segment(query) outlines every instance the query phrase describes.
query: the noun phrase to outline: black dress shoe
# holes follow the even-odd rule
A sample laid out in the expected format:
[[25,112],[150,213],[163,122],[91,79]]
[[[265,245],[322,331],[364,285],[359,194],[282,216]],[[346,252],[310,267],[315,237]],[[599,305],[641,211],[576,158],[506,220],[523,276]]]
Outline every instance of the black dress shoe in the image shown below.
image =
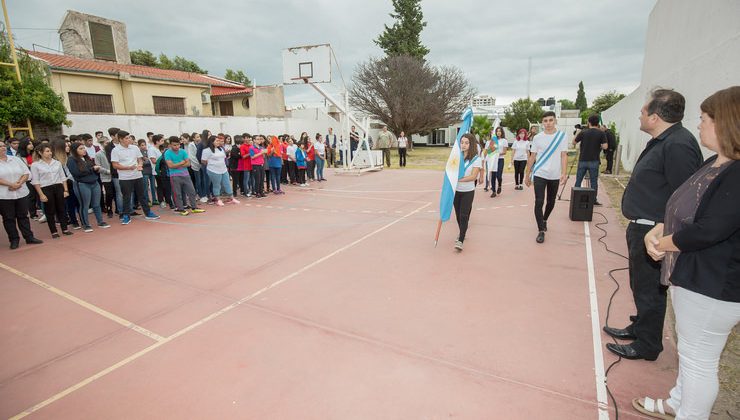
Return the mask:
[[629,317],[630,321],[634,323],[635,322],[638,320],[638,316],[636,315],[630,315]]
[[536,238],[536,242],[539,243],[543,243],[545,239],[545,235],[544,231],[540,231],[537,236]]
[[649,361],[653,361],[657,359],[657,355],[655,356],[649,356],[638,353],[631,345],[620,345],[611,343],[607,343],[606,348],[613,353],[621,358],[633,360],[642,359]]
[[626,329],[612,328],[614,327],[604,326],[603,331],[610,336],[617,339],[626,340],[635,340],[636,336],[631,332]]
[[15,241],[11,241],[10,244],[10,249],[13,250],[18,248],[19,246],[19,241],[17,240]]
[[43,242],[43,241],[34,237],[30,237],[32,238],[26,239],[26,243],[29,244],[42,244]]

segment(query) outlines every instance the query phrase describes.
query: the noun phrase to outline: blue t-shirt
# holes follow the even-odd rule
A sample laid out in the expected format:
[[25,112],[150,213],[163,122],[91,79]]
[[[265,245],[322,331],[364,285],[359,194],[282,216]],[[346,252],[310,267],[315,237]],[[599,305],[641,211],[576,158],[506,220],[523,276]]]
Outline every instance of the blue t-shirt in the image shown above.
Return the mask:
[[[186,151],[182,149],[178,150],[177,154],[170,149],[167,149],[164,154],[164,159],[171,162],[175,164],[188,160],[188,155]],[[174,169],[169,167],[169,176],[189,176],[188,171],[186,167],[182,167]]]

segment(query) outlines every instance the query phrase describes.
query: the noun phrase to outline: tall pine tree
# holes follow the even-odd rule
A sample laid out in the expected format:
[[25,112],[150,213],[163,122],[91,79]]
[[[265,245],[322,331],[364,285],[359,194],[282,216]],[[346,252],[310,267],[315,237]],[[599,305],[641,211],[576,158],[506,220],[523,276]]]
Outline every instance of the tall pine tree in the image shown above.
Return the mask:
[[575,103],[576,108],[580,110],[582,112],[588,108],[587,102],[585,94],[584,86],[582,81],[579,82],[579,87]]
[[420,33],[427,24],[423,20],[423,13],[421,9],[420,0],[392,0],[395,12],[390,14],[395,21],[392,27],[384,24],[385,30],[374,42],[385,51],[386,55],[390,57],[404,55],[408,55],[422,60],[430,51],[420,42]]

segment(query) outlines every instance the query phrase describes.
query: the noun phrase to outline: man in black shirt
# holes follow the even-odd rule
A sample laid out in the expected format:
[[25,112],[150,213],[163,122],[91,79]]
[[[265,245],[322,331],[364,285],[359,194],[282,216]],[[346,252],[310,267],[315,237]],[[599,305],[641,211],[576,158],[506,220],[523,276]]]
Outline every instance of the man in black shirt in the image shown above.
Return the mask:
[[601,130],[605,133],[607,140],[607,148],[604,152],[606,161],[606,170],[602,173],[607,174],[612,174],[613,163],[614,155],[617,145],[616,144],[616,139],[615,135],[606,125],[602,125]]
[[605,346],[614,354],[627,359],[638,359],[655,360],[663,349],[662,334],[666,305],[666,286],[660,284],[661,265],[648,256],[644,242],[645,234],[658,223],[663,223],[666,204],[672,193],[698,169],[702,162],[702,155],[695,137],[680,124],[684,114],[685,100],[681,94],[672,90],[660,89],[652,92],[650,100],[641,108],[640,129],[652,136],[636,163],[622,199],[622,213],[630,221],[626,234],[629,256],[629,269],[630,283],[637,312],[636,316],[631,317],[632,323],[624,329],[605,326],[604,331],[611,336],[619,339],[634,340],[631,344],[623,345],[609,343]]
[[599,119],[598,115],[591,115],[588,119],[588,128],[578,133],[574,140],[576,144],[580,143],[580,151],[575,186],[580,188],[586,172],[589,171],[590,183],[590,187],[595,191],[596,200],[594,205],[602,205],[598,201],[598,177],[600,161],[600,151],[607,149],[607,142],[606,135],[599,128]]

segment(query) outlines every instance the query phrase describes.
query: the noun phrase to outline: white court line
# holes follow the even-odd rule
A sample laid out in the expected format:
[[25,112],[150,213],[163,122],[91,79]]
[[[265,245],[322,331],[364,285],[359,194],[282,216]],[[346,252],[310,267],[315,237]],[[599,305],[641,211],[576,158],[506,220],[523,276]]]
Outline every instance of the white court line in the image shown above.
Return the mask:
[[330,192],[353,193],[405,193],[427,193],[432,192],[439,193],[440,189],[426,190],[348,190],[326,189],[310,189],[306,191],[317,192],[326,191]]
[[1,268],[26,280],[51,292],[83,307],[110,320],[159,342],[163,341],[165,338],[155,333],[94,305],[72,295],[66,292],[48,284],[27,274],[17,270],[4,264],[0,263]]
[[408,203],[426,203],[425,201],[413,200],[394,199],[386,198],[373,197],[353,196],[349,197],[345,195],[333,194],[315,194],[327,190],[314,190],[310,191],[304,190],[297,190],[304,194],[311,195],[317,197],[336,197],[346,199],[348,198],[355,199],[371,200],[382,201],[401,202]]
[[609,418],[607,393],[606,388],[606,381],[604,369],[604,361],[601,338],[600,320],[598,306],[593,257],[589,226],[588,222],[584,222],[584,231],[586,250],[591,317],[592,331],[594,350],[594,355],[595,377],[597,396],[599,420],[608,420]]
[[428,207],[432,203],[427,203],[422,206],[399,218],[330,253],[271,284],[207,316],[142,350],[95,374],[69,387],[47,399],[27,409],[11,418],[11,420],[21,419],[59,400],[81,388],[132,362],[171,341],[216,318],[232,310],[262,294],[280,285],[314,267],[396,224]]

